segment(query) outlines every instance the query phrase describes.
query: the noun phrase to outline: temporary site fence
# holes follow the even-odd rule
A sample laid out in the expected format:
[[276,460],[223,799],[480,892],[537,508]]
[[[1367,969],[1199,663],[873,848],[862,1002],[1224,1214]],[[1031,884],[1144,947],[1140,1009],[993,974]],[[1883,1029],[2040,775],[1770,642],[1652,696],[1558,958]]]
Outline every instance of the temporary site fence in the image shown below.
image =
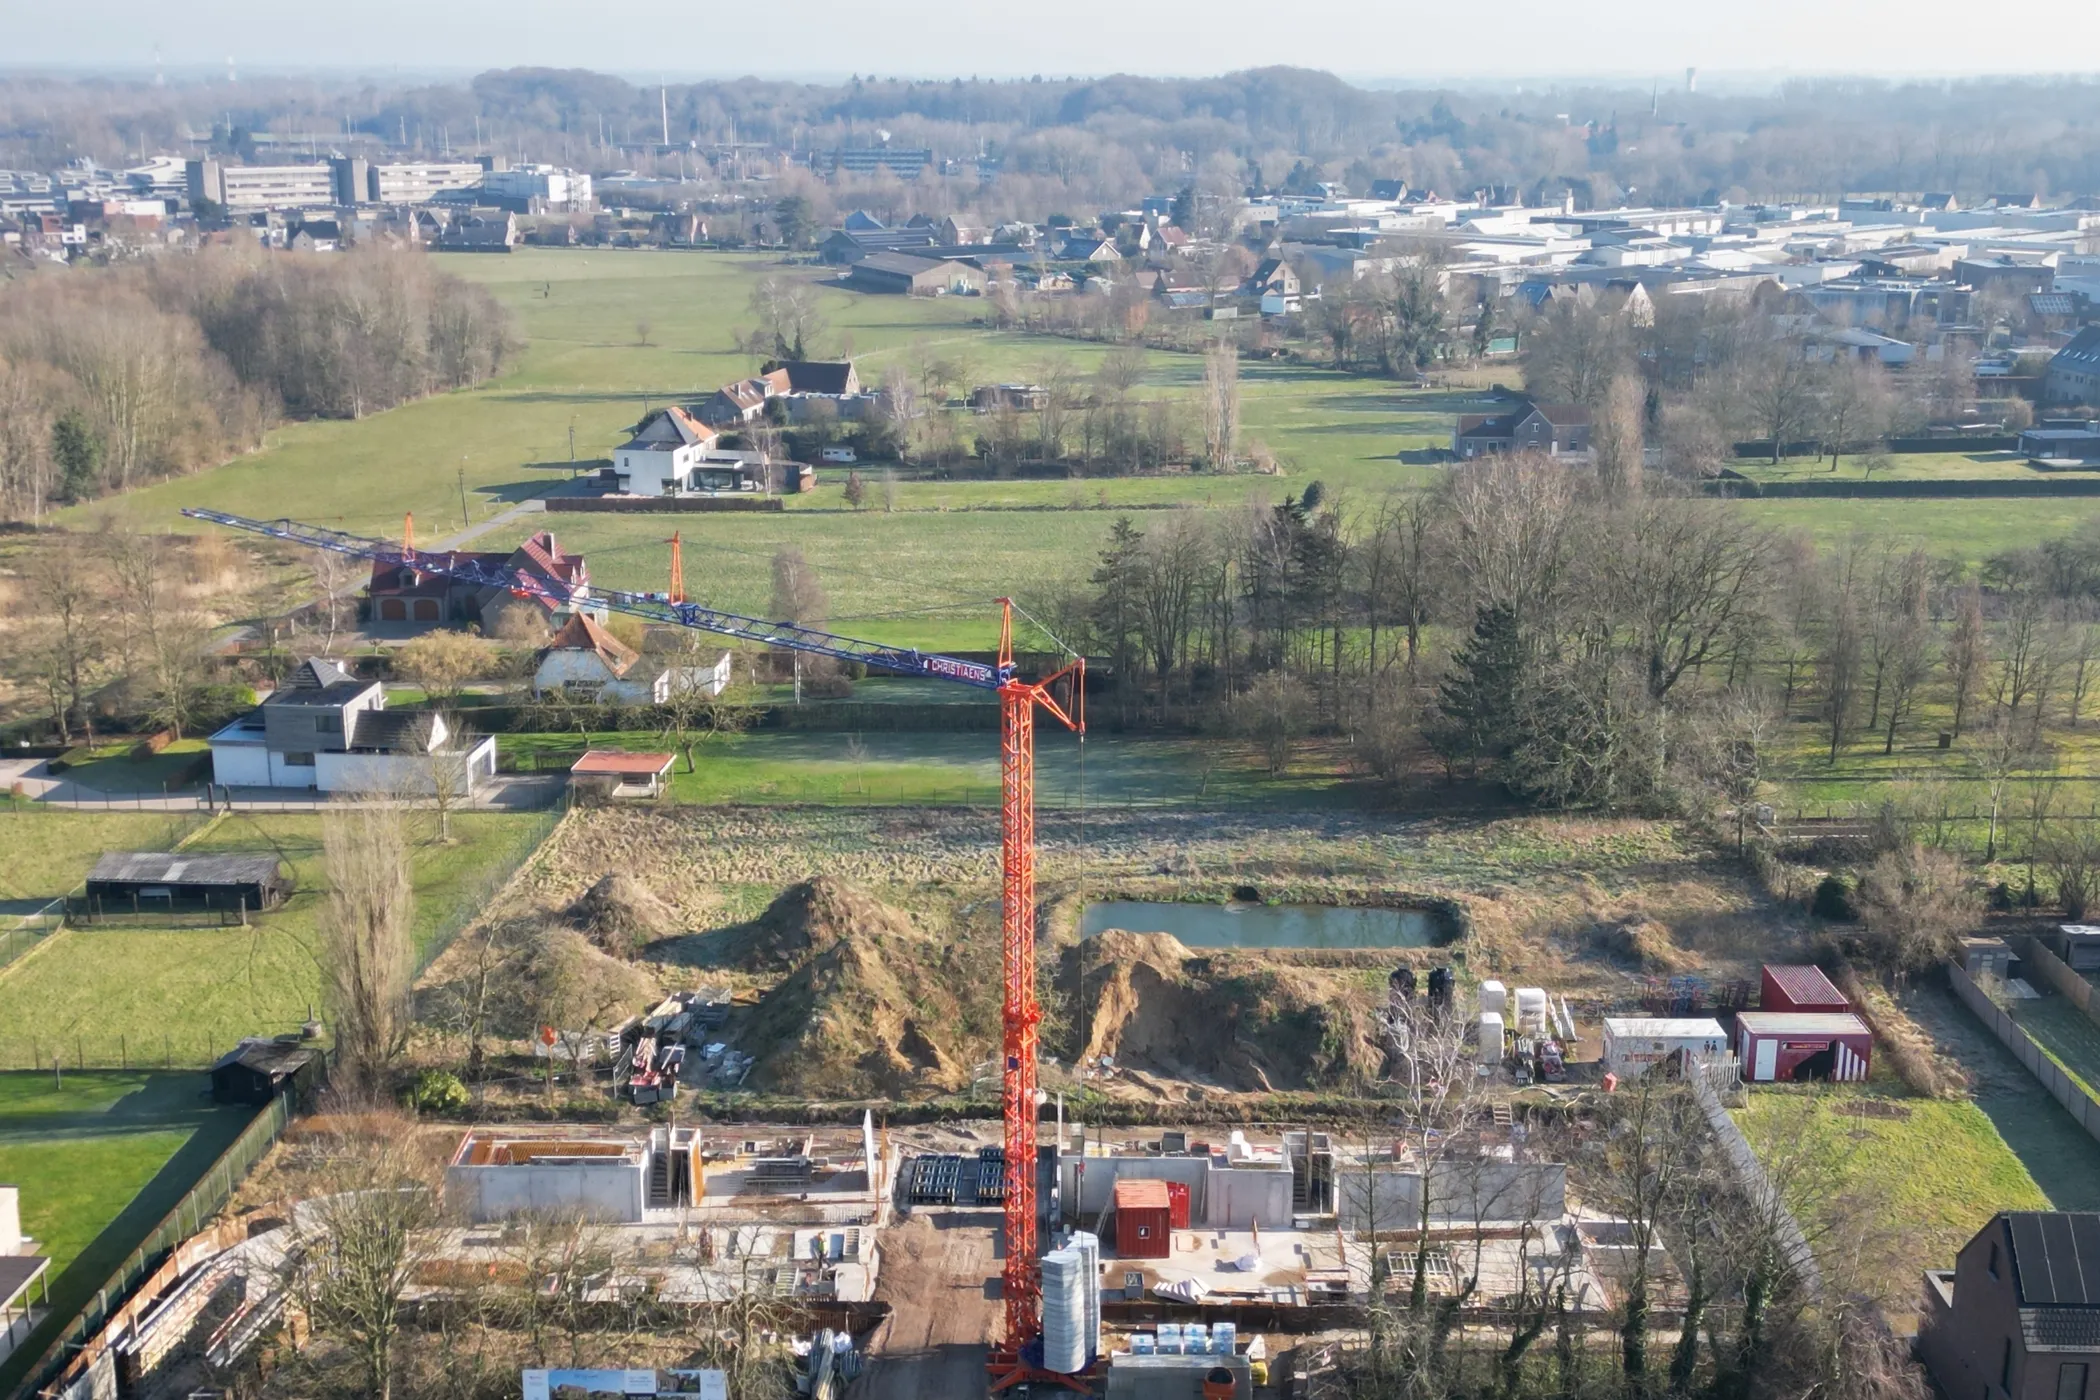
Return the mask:
[[[27,1400],[59,1375],[69,1356],[98,1331],[148,1273],[178,1244],[201,1229],[230,1198],[249,1172],[284,1132],[293,1107],[286,1096],[278,1095],[256,1113],[247,1126],[125,1258],[124,1262],[89,1294],[71,1317],[47,1317],[23,1345],[20,1354],[37,1358],[22,1370],[9,1363],[7,1370],[24,1378],[6,1393],[7,1400]],[[64,1292],[67,1281],[63,1274],[53,1287]]]
[[1992,1001],[1961,966],[1950,963],[1945,970],[1960,1001],[2001,1041],[2088,1134],[2100,1141],[2100,1099],[2063,1069],[2020,1024]]
[[1782,1198],[1747,1139],[1706,1076],[1692,1074],[1685,1079],[1718,1140],[1743,1192],[1774,1230],[1780,1248],[1791,1268],[1812,1293],[1820,1293],[1822,1286],[1821,1272],[1800,1224]]

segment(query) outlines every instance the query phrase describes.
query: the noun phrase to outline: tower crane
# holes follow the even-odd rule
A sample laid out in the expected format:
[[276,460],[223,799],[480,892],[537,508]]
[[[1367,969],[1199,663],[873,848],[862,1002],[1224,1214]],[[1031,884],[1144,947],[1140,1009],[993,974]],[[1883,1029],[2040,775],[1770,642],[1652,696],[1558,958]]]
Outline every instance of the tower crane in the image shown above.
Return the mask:
[[1035,986],[1036,860],[1034,773],[1036,712],[1039,708],[1070,730],[1084,736],[1084,657],[1078,657],[1035,682],[1022,679],[1013,658],[1013,603],[1001,598],[1000,647],[994,664],[865,641],[790,623],[738,615],[685,600],[679,541],[673,538],[671,588],[660,594],[573,588],[556,579],[455,552],[417,550],[407,522],[401,544],[282,519],[266,521],[208,509],[184,508],[186,517],[297,545],[401,567],[563,606],[581,603],[667,625],[696,629],[769,647],[863,664],[872,669],[970,686],[997,694],[1001,712],[1002,1111],[1006,1180],[1004,1202],[1003,1337],[989,1354],[990,1386],[995,1391],[1037,1382],[1084,1389],[1078,1378],[1046,1370],[1041,1363],[1042,1322],[1037,1237],[1037,1057],[1040,1010]]

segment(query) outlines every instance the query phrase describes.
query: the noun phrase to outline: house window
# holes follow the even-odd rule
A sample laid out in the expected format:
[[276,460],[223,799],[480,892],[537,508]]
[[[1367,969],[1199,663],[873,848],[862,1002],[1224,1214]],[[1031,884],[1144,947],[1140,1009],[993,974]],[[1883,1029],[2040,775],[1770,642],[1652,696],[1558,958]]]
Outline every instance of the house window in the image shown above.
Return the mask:
[[2089,1369],[2089,1363],[2067,1362],[2060,1365],[2056,1394],[2056,1400],[2086,1400]]
[[342,715],[330,713],[315,717],[315,728],[317,733],[338,735],[343,732]]
[[1989,1276],[1996,1280],[2000,1275],[1999,1263],[2000,1253],[1998,1244],[1994,1241],[1990,1246],[1987,1267]]
[[1999,1384],[2001,1389],[2009,1395],[2011,1393],[2013,1370],[2014,1350],[2012,1339],[2008,1336],[2003,1343]]
[[315,763],[315,755],[309,752],[285,752],[282,756],[282,762],[287,767],[313,767]]

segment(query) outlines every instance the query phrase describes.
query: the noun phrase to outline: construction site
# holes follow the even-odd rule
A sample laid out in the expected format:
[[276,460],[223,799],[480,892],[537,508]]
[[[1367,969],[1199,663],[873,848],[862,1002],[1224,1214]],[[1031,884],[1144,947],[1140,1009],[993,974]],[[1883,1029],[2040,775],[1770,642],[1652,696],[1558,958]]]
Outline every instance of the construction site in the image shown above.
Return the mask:
[[[452,1111],[471,1125],[420,1124],[413,1139],[441,1208],[420,1220],[406,1304],[445,1319],[501,1286],[560,1293],[611,1368],[524,1369],[524,1394],[770,1395],[703,1362],[762,1328],[812,1397],[1081,1393],[1149,1400],[1325,1394],[1393,1316],[1437,1317],[1438,1336],[1537,1340],[1552,1310],[1564,1349],[1634,1313],[1663,1336],[1699,1305],[1623,1150],[1630,1104],[1669,1084],[1719,1133],[1751,1081],[1865,1079],[1875,1038],[1817,969],[1761,964],[1790,933],[1743,876],[1656,823],[1441,822],[1358,815],[1035,810],[1036,719],[1084,733],[1085,661],[1021,671],[1011,607],[992,663],[930,655],[712,611],[685,601],[676,573],[668,593],[600,595],[592,602],[663,624],[993,692],[1000,704],[1000,810],[576,807],[416,986],[421,1055],[497,1064]],[[312,1214],[347,1196],[307,1169],[332,1149],[290,1152],[253,1195],[248,1236],[190,1252],[118,1326],[71,1358],[55,1395],[89,1400],[121,1364],[128,1394],[174,1394],[235,1357],[288,1306],[280,1268]],[[484,562],[426,561],[407,546],[196,511],[199,518],[301,544],[532,594],[552,585]]]

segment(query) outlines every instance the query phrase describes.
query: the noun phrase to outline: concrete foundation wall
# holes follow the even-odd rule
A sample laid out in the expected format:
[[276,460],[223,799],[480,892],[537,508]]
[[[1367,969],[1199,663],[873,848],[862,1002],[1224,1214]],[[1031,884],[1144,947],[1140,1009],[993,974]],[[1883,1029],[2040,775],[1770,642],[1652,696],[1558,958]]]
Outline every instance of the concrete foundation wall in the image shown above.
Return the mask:
[[448,1203],[478,1224],[529,1214],[559,1215],[579,1213],[596,1220],[635,1223],[642,1221],[645,1202],[645,1168],[641,1164],[609,1159],[604,1162],[572,1165],[456,1166],[447,1169],[446,1192]]
[[1091,1229],[1098,1215],[1111,1204],[1114,1184],[1117,1179],[1152,1179],[1182,1183],[1190,1188],[1190,1220],[1207,1219],[1205,1182],[1211,1166],[1208,1157],[1117,1157],[1084,1159],[1083,1186],[1078,1169],[1082,1159],[1074,1155],[1064,1155],[1060,1167],[1060,1194],[1067,1215],[1077,1214],[1081,1228]]
[[1202,1379],[1215,1366],[1223,1365],[1234,1373],[1234,1400],[1250,1400],[1253,1394],[1250,1364],[1244,1356],[1170,1356],[1136,1357],[1119,1355],[1111,1360],[1106,1393],[1108,1400],[1203,1400]]
[[1265,1228],[1289,1228],[1292,1215],[1292,1178],[1289,1170],[1244,1167],[1212,1168],[1206,1179],[1206,1199],[1200,1213],[1192,1206],[1191,1220],[1201,1220],[1213,1228],[1248,1230],[1250,1219]]
[[[1555,1163],[1468,1162],[1438,1166],[1431,1175],[1429,1208],[1432,1225],[1444,1226],[1559,1219],[1566,1211],[1566,1165]],[[1344,1229],[1388,1231],[1413,1228],[1421,1220],[1421,1173],[1410,1168],[1380,1168],[1372,1172],[1338,1165],[1336,1175],[1337,1204],[1340,1223]]]

